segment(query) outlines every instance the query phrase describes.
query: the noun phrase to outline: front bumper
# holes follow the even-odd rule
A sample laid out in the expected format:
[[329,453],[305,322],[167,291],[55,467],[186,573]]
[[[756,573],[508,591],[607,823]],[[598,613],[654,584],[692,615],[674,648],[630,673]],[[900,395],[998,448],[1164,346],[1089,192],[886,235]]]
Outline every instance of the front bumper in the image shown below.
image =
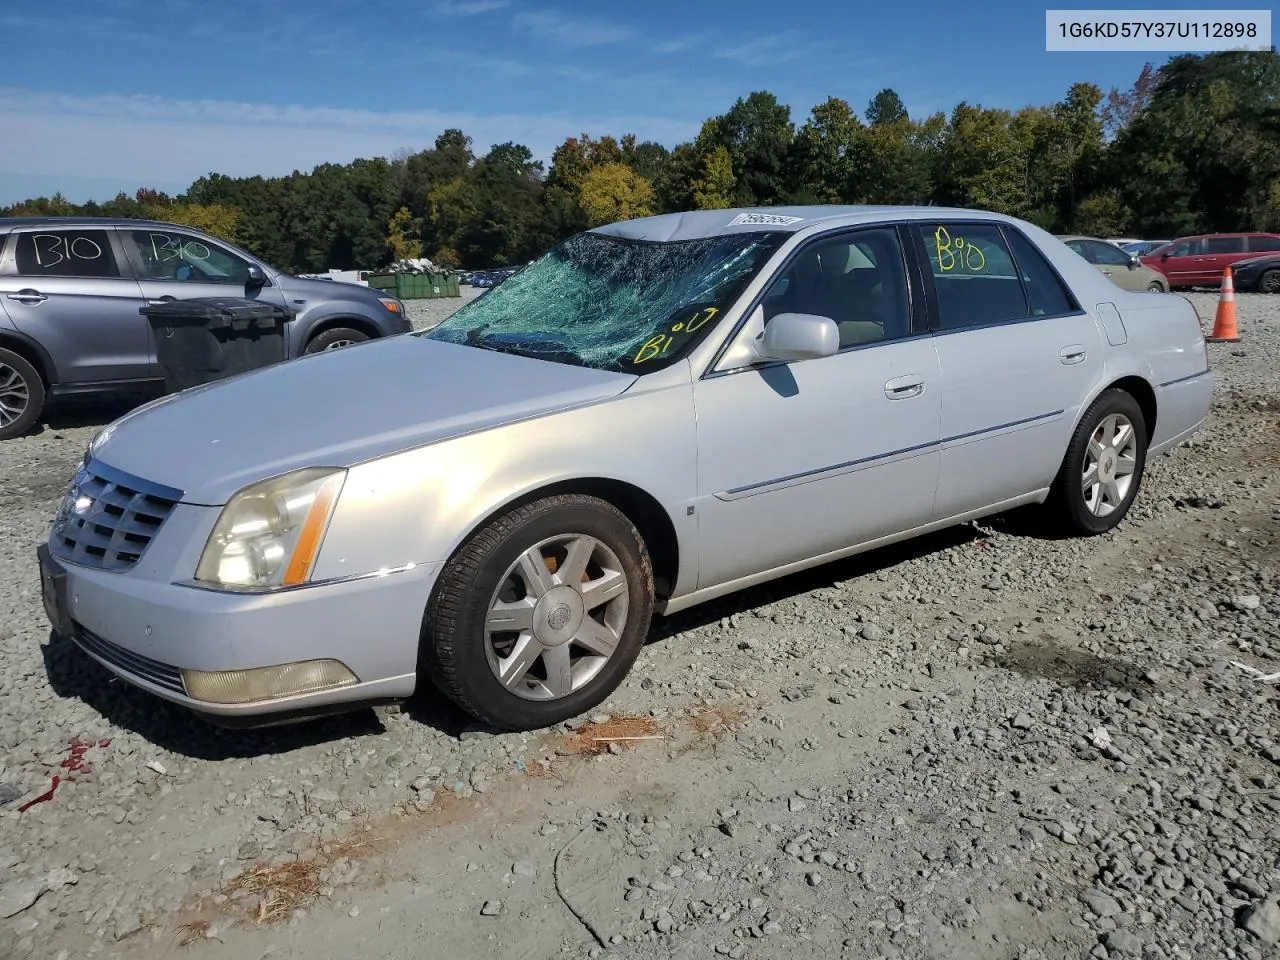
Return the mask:
[[[306,586],[267,594],[239,594],[182,585],[132,574],[110,572],[59,561],[42,545],[38,549],[46,611],[55,630],[74,640],[82,650],[117,676],[135,686],[202,714],[234,720],[331,712],[337,707],[406,698],[415,691],[418,645],[424,611],[441,563],[424,564],[400,571]],[[247,703],[215,703],[189,696],[181,670],[236,671],[325,659],[339,660],[356,676],[355,684]]]

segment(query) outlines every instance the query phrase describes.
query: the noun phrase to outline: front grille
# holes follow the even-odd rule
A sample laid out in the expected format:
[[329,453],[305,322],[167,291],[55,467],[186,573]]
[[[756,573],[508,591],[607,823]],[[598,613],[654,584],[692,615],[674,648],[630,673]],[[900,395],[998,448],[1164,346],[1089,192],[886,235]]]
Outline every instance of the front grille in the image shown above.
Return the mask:
[[127,570],[137,563],[181,496],[181,492],[155,485],[91,461],[78,471],[61,505],[50,535],[50,549],[56,556],[71,563],[118,572]]
[[75,624],[73,640],[88,653],[126,673],[182,695],[186,695],[180,669],[125,649],[92,633],[79,624]]

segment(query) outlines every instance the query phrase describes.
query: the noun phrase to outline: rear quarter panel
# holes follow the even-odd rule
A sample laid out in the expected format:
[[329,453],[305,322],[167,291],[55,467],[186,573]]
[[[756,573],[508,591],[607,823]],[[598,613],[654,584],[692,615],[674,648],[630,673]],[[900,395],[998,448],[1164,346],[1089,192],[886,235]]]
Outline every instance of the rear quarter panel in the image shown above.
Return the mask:
[[1112,351],[1107,367],[1107,385],[1127,376],[1141,377],[1150,384],[1156,395],[1156,421],[1150,443],[1151,453],[1159,453],[1183,439],[1201,423],[1207,414],[1212,399],[1213,377],[1209,367],[1204,333],[1196,310],[1188,300],[1177,294],[1159,295],[1138,293],[1119,296],[1115,300],[1129,341]]

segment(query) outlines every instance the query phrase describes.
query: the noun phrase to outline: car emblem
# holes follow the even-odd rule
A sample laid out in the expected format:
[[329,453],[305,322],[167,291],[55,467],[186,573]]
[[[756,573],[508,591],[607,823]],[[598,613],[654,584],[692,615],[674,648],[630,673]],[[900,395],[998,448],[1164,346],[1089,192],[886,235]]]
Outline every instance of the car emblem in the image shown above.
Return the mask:
[[559,630],[566,626],[570,620],[571,614],[569,607],[565,604],[558,604],[551,612],[548,617],[548,625],[554,630]]

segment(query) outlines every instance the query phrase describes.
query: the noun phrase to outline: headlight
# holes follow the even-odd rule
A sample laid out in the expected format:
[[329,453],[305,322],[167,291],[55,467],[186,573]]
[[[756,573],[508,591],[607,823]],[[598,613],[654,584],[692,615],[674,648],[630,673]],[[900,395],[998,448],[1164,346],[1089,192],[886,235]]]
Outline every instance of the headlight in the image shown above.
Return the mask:
[[224,507],[204,549],[194,579],[233,590],[259,590],[307,583],[347,472],[328,468],[308,468],[241,489]]

